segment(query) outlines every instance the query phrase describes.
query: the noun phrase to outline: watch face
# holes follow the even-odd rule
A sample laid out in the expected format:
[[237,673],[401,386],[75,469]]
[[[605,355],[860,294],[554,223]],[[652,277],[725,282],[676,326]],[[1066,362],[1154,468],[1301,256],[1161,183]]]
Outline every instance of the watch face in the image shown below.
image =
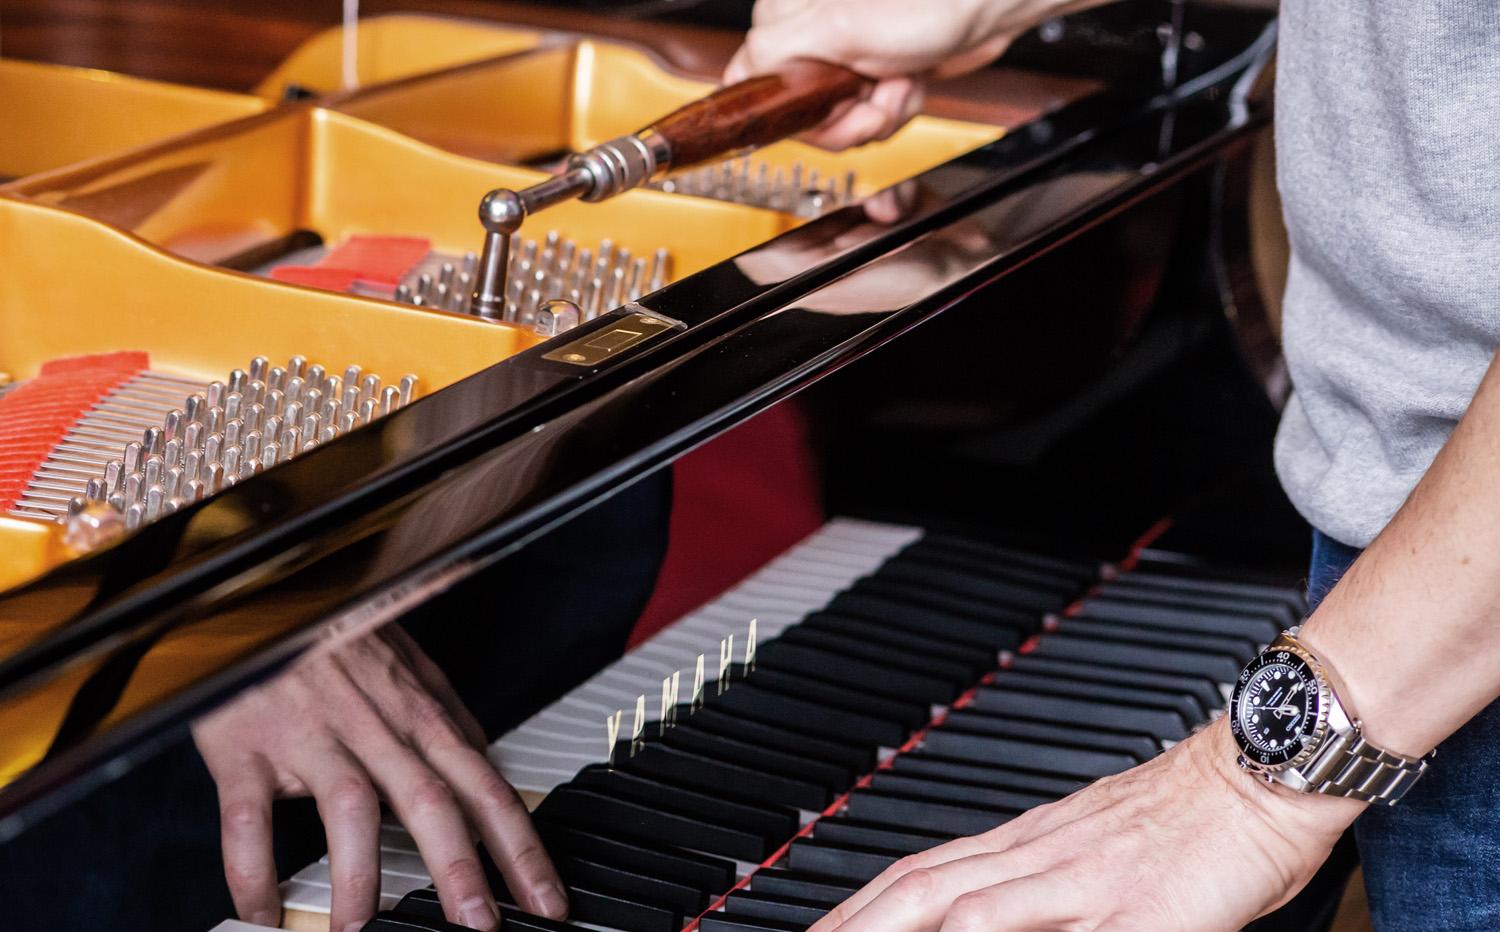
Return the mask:
[[1306,662],[1295,653],[1288,651],[1264,652],[1250,663],[1241,674],[1231,701],[1231,730],[1243,754],[1255,763],[1272,767],[1289,762],[1304,749],[1304,742],[1312,736],[1318,727],[1320,694],[1318,680]]

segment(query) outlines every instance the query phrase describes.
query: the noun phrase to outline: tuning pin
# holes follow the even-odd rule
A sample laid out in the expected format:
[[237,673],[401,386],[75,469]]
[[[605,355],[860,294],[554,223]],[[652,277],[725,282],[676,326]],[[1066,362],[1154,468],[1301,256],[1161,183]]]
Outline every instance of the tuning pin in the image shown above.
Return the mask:
[[552,337],[576,327],[580,321],[581,315],[579,307],[570,301],[558,299],[544,302],[536,313],[534,329],[537,334],[546,337]]
[[651,267],[649,281],[649,291],[654,292],[665,286],[670,275],[670,256],[667,250],[663,248],[658,250],[654,253]]

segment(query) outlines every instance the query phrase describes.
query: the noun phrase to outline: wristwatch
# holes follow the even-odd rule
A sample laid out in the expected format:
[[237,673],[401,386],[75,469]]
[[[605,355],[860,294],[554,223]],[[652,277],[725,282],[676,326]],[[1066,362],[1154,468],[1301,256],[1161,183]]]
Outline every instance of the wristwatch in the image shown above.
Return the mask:
[[1243,669],[1230,699],[1231,730],[1240,751],[1238,761],[1240,768],[1301,793],[1320,793],[1394,805],[1426,770],[1432,754],[1419,760],[1378,748],[1363,737],[1361,723],[1343,704],[1332,684],[1329,669],[1297,638],[1299,627],[1284,632]]

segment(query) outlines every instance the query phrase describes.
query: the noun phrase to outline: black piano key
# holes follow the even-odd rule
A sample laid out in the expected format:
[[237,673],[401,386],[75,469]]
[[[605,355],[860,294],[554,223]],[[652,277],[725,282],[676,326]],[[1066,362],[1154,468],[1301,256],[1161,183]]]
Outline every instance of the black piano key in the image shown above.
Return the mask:
[[737,740],[698,728],[692,719],[680,720],[658,740],[664,745],[821,786],[832,791],[840,791],[850,786],[858,775],[853,768],[782,751],[768,744]]
[[1037,612],[1056,611],[1067,604],[1070,593],[1030,586],[996,575],[974,575],[954,568],[897,557],[880,567],[876,574],[880,579],[912,589],[944,591],[983,603]]
[[728,827],[716,821],[707,821],[661,810],[651,805],[565,785],[552,790],[537,811],[538,821],[561,823],[572,827],[700,851],[721,857],[758,862],[768,856],[783,839],[773,842],[760,834]]
[[[624,932],[679,932],[684,924],[682,912],[670,908],[637,901],[632,898],[569,883],[567,891],[570,921],[606,926]],[[509,929],[508,924],[502,922],[502,928]]]
[[757,871],[752,877],[750,889],[765,894],[814,903],[830,908],[846,900],[858,890],[857,885],[782,867],[769,867]]
[[[1108,613],[1099,617],[1117,617],[1127,620],[1140,620],[1144,623],[1198,630],[1208,633],[1234,633],[1259,640],[1270,637],[1297,623],[1299,617],[1284,604],[1271,601],[1184,593],[1117,583],[1099,587],[1091,596],[1089,602],[1108,606]],[[1167,609],[1165,616],[1158,612]]]
[[[413,920],[435,921],[443,922],[445,914],[435,887],[429,887],[409,892],[399,901],[394,909],[381,915],[393,915]],[[366,925],[364,929],[371,929],[371,925]]]
[[[936,589],[917,587],[909,582],[885,579],[879,576],[867,576],[856,581],[846,594],[870,596],[887,600],[899,609],[911,606],[946,612],[953,616],[973,619],[999,627],[1028,633],[1038,629],[1046,610],[1014,608]],[[1056,611],[1064,606],[1049,603],[1048,609]]]
[[665,783],[699,789],[711,793],[724,787],[732,787],[735,796],[746,800],[802,809],[821,810],[832,801],[833,793],[825,786],[809,783],[681,750],[653,741],[633,757],[628,754],[628,746],[622,746],[615,759],[618,769],[659,780]]
[[568,923],[537,916],[526,913],[510,904],[497,904],[497,910],[500,914],[501,926],[507,932],[562,932],[562,930],[574,928]]
[[805,645],[778,639],[765,645],[757,651],[757,667],[761,669],[775,669],[794,675],[818,678],[880,696],[920,702],[930,705],[946,705],[958,695],[959,690],[946,681],[904,670],[887,664],[854,658],[840,652],[822,650]]
[[901,857],[896,854],[854,847],[827,844],[805,837],[797,839],[791,844],[786,863],[792,870],[828,877],[855,881],[862,885],[875,877]]
[[1294,609],[1293,619],[1300,617],[1305,600],[1302,588],[1285,588],[1274,586],[1265,591],[1218,591],[1210,587],[1181,586],[1184,577],[1157,574],[1136,570],[1117,572],[1115,577],[1097,584],[1092,591],[1115,597],[1116,593],[1123,596],[1170,599],[1197,600],[1219,604],[1241,606],[1256,613],[1267,612],[1279,613],[1283,609]]
[[761,744],[793,754],[849,768],[858,774],[869,772],[876,760],[875,748],[880,742],[856,743],[846,734],[834,734],[830,739],[811,734],[805,730],[784,727],[777,723],[743,716],[709,706],[688,717],[691,709],[679,708],[679,719],[692,727],[727,737],[752,743]]
[[884,769],[874,775],[870,789],[886,793],[933,801],[970,805],[1020,814],[1056,800],[1050,795],[1027,793],[937,779]]
[[740,890],[733,893],[727,898],[725,911],[732,915],[781,920],[803,926],[811,925],[823,917],[828,911],[828,906],[747,890]]
[[817,702],[759,689],[754,681],[734,684],[723,694],[710,698],[711,706],[762,722],[804,732],[817,737],[853,742],[868,747],[900,747],[910,730],[885,720],[827,706]]
[[892,760],[890,769],[892,773],[906,774],[1043,796],[1054,800],[1068,795],[1086,786],[1088,781],[1079,779],[1047,775],[995,765],[979,765],[937,758],[918,751],[900,755]]
[[1039,639],[1031,653],[1035,656],[1074,659],[1110,666],[1201,676],[1221,684],[1233,683],[1242,667],[1232,657],[1152,646],[1139,646],[1070,636],[1063,632],[1049,634]]
[[986,648],[978,648],[943,639],[933,634],[896,627],[869,619],[840,616],[832,613],[818,612],[804,618],[799,624],[783,632],[783,638],[793,634],[800,639],[803,635],[834,636],[837,640],[808,639],[806,643],[821,643],[840,647],[852,641],[879,655],[890,655],[893,647],[914,662],[920,661],[930,674],[954,679],[957,683],[969,683],[995,666],[996,652]]
[[1241,667],[1259,652],[1258,644],[1248,639],[1170,630],[1125,622],[1080,617],[1061,619],[1058,631],[1065,635],[1168,648],[1190,650],[1232,658]]
[[1284,604],[1300,617],[1306,608],[1305,598],[1299,588],[1260,583],[1196,577],[1161,571],[1148,566],[1144,566],[1119,575],[1116,582],[1154,587],[1177,592],[1194,592],[1213,595],[1229,595],[1268,599]]
[[929,849],[950,840],[952,836],[891,828],[842,817],[820,819],[812,837],[822,842],[865,848],[902,854],[914,854]]
[[[683,908],[661,901],[661,897],[681,897],[683,892],[699,897],[691,888],[677,888],[624,869],[564,857],[556,864],[566,888],[570,920],[604,926],[624,932],[679,932],[683,924]],[[490,879],[498,903],[515,907],[515,900],[497,874]],[[703,906],[695,898],[688,909],[693,913]]]
[[1157,699],[1139,704],[1175,709],[1191,724],[1195,725],[1206,720],[1210,711],[1224,707],[1225,699],[1218,685],[1208,678],[1114,667],[1106,667],[1070,659],[1041,657],[1027,654],[1013,657],[1008,668],[1001,676],[1041,677],[1051,682],[1088,683],[1145,690],[1155,694]]
[[1111,731],[1149,735],[1158,742],[1184,740],[1189,734],[1188,724],[1177,711],[1098,700],[1081,699],[1007,688],[1007,678],[1003,674],[997,677],[993,686],[977,693],[965,711],[972,710],[1011,718],[1096,727]]
[[946,532],[929,530],[908,549],[925,549],[942,550],[970,555],[983,561],[982,566],[995,567],[1028,567],[1055,573],[1073,581],[1082,588],[1097,578],[1102,564],[1095,561],[1037,553],[1024,549],[993,543]]
[[833,597],[825,611],[846,616],[866,617],[879,622],[936,636],[962,644],[991,651],[1015,650],[1031,629],[1000,626],[925,606],[909,605],[893,605],[889,600],[876,598],[866,594],[848,591]]
[[915,831],[926,831],[956,837],[978,834],[994,828],[1014,818],[1016,813],[884,794],[861,789],[851,794],[844,812],[848,818],[881,825]]
[[1069,747],[1128,754],[1142,764],[1162,752],[1161,744],[1148,735],[1120,733],[1082,726],[1020,719],[975,712],[963,712],[950,715],[943,728],[962,732],[1012,738]]
[[707,793],[687,789],[672,782],[654,779],[593,764],[581,770],[567,785],[574,788],[592,790],[619,798],[646,803],[665,811],[714,822],[769,838],[786,838],[795,833],[801,820],[794,808],[752,804],[735,800],[734,787],[722,787],[720,792]]
[[[367,924],[364,930],[389,929],[424,929],[433,932],[469,932],[466,927],[445,923],[443,910],[435,890],[430,887],[410,892],[400,900],[394,910],[381,913],[376,919],[386,918],[409,924],[380,926]],[[497,903],[503,928],[509,932],[564,932],[572,928],[567,922],[554,920],[525,913],[511,904]]]
[[715,911],[704,915],[699,922],[699,932],[803,932],[807,928],[807,924],[762,917],[750,916],[736,913]]
[[940,729],[927,732],[921,747],[931,755],[972,763],[993,764],[1087,780],[1092,780],[1124,771],[1138,763],[1130,755],[1060,747],[1020,740],[973,735]]
[[926,724],[931,718],[931,706],[922,703],[902,701],[879,696],[863,690],[768,668],[758,668],[751,675],[750,684],[759,689],[816,702],[827,707],[857,713],[893,724],[908,731]]
[[1044,568],[1013,563],[1001,563],[976,557],[963,551],[933,546],[923,546],[920,542],[903,550],[896,558],[906,561],[938,566],[976,578],[997,578],[1055,593],[1060,601],[1067,601],[1081,593],[1091,580]]
[[397,910],[379,912],[374,918],[361,927],[361,932],[473,932],[466,927],[450,923],[445,920],[440,909],[435,915],[430,916],[416,911],[408,912]]
[[703,891],[695,887],[678,884],[649,875],[643,865],[621,866],[578,857],[568,856],[554,859],[554,863],[564,881],[568,884],[625,896],[634,901],[668,907],[680,913],[695,914],[708,906],[709,898]]
[[541,820],[540,813],[535,825],[549,852],[563,855],[581,857],[617,865],[626,865],[664,881],[700,890],[707,896],[720,895],[736,882],[736,864],[732,861],[683,850],[671,850],[643,843],[628,841]]

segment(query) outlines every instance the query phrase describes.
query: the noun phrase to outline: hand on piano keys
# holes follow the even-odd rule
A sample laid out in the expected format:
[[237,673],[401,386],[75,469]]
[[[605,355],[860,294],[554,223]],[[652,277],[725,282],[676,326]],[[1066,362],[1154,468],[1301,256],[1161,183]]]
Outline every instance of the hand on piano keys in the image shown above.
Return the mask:
[[1223,718],[1161,756],[981,834],[962,838],[901,859],[813,925],[808,932],[909,932],[920,929],[1026,930],[1048,928],[1233,929],[1242,927],[1303,888],[1365,805],[1355,800],[1277,792],[1238,770],[1227,720]]
[[[1287,864],[1261,853],[1231,814],[1247,808],[1238,794],[1220,794],[1208,808],[1188,804],[1183,761],[1197,761],[1240,666],[1306,608],[1292,588],[1222,574],[1177,572],[1172,557],[1153,550],[1128,568],[1020,551],[936,531],[837,519],[712,602],[691,612],[494,743],[489,756],[519,791],[546,797],[532,817],[568,888],[568,923],[533,917],[498,890],[506,929],[548,932],[580,927],[639,932],[796,932],[845,901],[878,906],[848,929],[936,928],[955,895],[925,904],[937,918],[914,924],[883,913],[891,898],[874,896],[921,861],[1035,835],[1068,814],[1105,836],[1082,842],[1073,827],[1016,848],[1023,857],[1055,855],[1068,888],[1057,903],[1129,905],[1144,869],[1168,880],[1200,878],[1243,850],[1260,859],[1245,878],[1257,882]],[[431,881],[399,826],[386,826],[380,916],[364,932],[446,929]],[[630,749],[630,711],[679,670],[691,681],[699,654],[722,656],[722,638],[739,636],[725,691],[709,682],[704,707],[694,712],[683,696],[669,727],[648,720],[641,749]],[[288,913],[310,928],[328,911],[327,864],[307,867],[282,886]],[[747,670],[744,619],[758,618],[754,670]],[[617,744],[606,737],[605,716],[625,709]],[[1126,824],[1161,826],[1160,838],[1114,830]],[[1189,894],[1218,896],[1225,880],[1217,876]],[[1187,850],[1196,858],[1185,872],[1169,857]],[[1149,783],[1129,804],[1123,790]],[[1262,790],[1237,773],[1245,793]],[[994,852],[985,864],[1018,856]],[[1307,819],[1278,823],[1300,831]],[[1112,899],[1086,899],[1097,887]]]
[[326,829],[333,882],[331,930],[357,930],[376,913],[379,893],[381,800],[399,815],[433,873],[447,919],[475,929],[494,929],[499,916],[468,826],[473,826],[502,872],[507,886],[530,912],[562,919],[568,909],[561,884],[520,798],[486,759],[484,732],[458,699],[443,673],[398,626],[331,649],[315,651],[271,681],[247,693],[195,725],[193,737],[218,788],[226,878],[240,917],[262,925],[275,925],[282,910],[272,849],[271,803],[274,797],[313,796]]

